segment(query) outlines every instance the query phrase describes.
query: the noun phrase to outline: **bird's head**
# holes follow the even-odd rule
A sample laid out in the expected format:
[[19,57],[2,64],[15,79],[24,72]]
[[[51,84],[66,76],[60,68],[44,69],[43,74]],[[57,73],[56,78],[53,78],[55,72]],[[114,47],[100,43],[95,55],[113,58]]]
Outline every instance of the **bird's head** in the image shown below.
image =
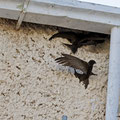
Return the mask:
[[91,59],[88,63],[90,66],[96,64],[96,61],[92,60]]

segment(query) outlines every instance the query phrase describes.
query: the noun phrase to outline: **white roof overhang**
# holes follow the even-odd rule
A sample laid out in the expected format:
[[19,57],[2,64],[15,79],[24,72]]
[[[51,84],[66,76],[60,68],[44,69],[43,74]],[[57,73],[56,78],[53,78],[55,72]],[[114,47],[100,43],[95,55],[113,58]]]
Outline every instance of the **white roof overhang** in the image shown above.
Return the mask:
[[[84,2],[73,0],[18,0],[1,0],[0,3],[0,17],[18,20],[21,22],[23,21],[36,23],[43,24],[51,25],[69,28],[82,30],[89,31],[104,33],[110,33],[112,27],[115,26],[120,26],[120,8],[108,6],[97,4]],[[21,18],[20,20],[20,16],[22,16]]]

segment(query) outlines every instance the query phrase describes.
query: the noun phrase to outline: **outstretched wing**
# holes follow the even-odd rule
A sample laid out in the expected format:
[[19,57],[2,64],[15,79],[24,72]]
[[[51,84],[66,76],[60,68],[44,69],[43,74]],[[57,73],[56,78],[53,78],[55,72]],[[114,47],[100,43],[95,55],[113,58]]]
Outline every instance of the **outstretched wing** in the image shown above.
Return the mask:
[[68,41],[72,43],[75,42],[77,38],[77,34],[73,32],[59,32],[53,35],[53,36],[48,39],[51,40],[57,37],[66,38],[68,40],[70,40]]
[[79,69],[85,74],[87,74],[88,67],[89,67],[87,62],[84,61],[76,57],[66,54],[62,54],[63,56],[64,57],[60,57],[54,60],[56,61],[56,62],[63,65],[63,66],[67,66],[72,67],[75,69]]

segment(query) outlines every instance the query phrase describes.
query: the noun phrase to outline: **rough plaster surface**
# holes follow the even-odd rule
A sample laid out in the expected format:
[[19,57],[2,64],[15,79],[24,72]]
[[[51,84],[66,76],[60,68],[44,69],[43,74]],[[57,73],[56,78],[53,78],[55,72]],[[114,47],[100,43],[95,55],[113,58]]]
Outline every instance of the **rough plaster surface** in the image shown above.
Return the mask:
[[57,31],[54,29],[52,29],[38,25],[30,24],[25,24],[21,27],[19,31],[15,31],[15,25],[14,21],[6,20],[0,20],[0,120],[61,120],[62,115],[67,115],[69,120],[104,120],[105,118],[106,91],[107,81],[108,68],[109,52],[109,41],[101,45],[97,46],[97,48],[91,47],[84,47],[79,49],[75,56],[87,61],[91,59],[96,59],[97,63],[94,67],[93,71],[99,75],[95,76],[90,76],[90,83],[86,91],[81,82],[79,85],[79,80],[66,70],[58,69],[62,67],[55,63],[54,59],[61,56],[61,52],[66,53],[72,54],[69,49],[62,45],[61,42],[68,42],[64,39],[57,38],[50,42],[48,38]]

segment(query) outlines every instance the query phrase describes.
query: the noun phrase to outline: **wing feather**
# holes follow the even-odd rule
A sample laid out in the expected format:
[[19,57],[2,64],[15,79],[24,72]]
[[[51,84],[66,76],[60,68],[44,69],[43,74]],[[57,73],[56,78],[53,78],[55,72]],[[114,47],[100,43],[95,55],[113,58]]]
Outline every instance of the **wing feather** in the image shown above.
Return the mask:
[[76,57],[66,54],[62,54],[63,56],[64,57],[60,57],[54,60],[56,61],[56,62],[63,65],[63,66],[67,66],[72,67],[75,69],[80,69],[83,73],[87,74],[88,67],[88,63]]
[[64,38],[68,40],[69,40],[69,42],[73,43],[77,38],[77,34],[73,32],[59,32],[53,35],[53,36],[48,39],[51,40],[58,37]]

